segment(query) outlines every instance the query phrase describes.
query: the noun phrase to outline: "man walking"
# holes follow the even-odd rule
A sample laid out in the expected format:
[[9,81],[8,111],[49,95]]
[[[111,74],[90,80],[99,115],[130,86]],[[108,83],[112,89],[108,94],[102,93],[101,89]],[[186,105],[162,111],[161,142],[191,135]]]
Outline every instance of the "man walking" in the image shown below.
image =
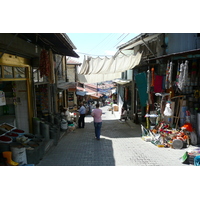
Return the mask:
[[100,140],[101,131],[102,121],[102,117],[101,119],[102,114],[102,110],[100,109],[99,108],[99,104],[96,104],[96,109],[93,110],[91,114],[92,115],[94,119],[95,135],[96,139],[99,140]]
[[79,110],[78,110],[80,114],[80,116],[78,122],[78,127],[80,128],[84,128],[85,124],[85,119],[86,109],[84,105],[83,104],[82,102],[81,105],[79,106],[81,106]]

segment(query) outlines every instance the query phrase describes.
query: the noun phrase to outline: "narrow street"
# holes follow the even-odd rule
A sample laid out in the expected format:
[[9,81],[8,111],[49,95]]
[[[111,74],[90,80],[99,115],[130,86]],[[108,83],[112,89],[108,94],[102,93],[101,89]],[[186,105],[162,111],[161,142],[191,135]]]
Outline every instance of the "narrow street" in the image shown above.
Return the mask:
[[49,150],[37,166],[189,166],[181,163],[179,159],[185,153],[186,149],[159,148],[151,143],[143,141],[141,138],[141,130],[139,125],[136,125],[131,122],[119,122],[116,115],[109,111],[108,110],[108,106],[101,108],[103,111],[103,123],[101,136],[101,140],[99,141],[94,138],[94,133],[93,120],[91,116],[85,117],[86,125],[84,129],[76,129],[74,132],[66,133],[60,141],[57,146],[55,146]]

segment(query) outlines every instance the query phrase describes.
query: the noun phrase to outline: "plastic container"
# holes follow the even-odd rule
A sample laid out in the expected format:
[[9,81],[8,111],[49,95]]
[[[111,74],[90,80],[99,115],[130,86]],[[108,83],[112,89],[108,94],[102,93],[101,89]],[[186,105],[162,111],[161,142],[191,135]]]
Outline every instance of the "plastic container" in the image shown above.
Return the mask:
[[27,164],[27,160],[26,151],[25,147],[23,147],[18,145],[14,146],[15,145],[11,146],[12,155],[13,161],[17,162],[20,164],[18,165],[23,165]]

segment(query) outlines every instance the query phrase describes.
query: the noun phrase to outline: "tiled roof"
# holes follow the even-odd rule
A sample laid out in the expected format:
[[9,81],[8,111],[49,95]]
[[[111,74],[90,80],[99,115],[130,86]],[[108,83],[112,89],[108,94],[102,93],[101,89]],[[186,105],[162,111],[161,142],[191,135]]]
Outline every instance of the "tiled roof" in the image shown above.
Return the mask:
[[67,64],[81,65],[81,63],[77,61],[70,58],[67,58]]

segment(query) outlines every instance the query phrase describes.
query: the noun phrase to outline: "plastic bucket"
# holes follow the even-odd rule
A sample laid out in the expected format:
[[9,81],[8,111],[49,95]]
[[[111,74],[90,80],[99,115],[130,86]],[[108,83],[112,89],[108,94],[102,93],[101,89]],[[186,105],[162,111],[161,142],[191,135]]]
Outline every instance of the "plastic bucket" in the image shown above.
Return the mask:
[[200,166],[200,156],[199,155],[195,157],[194,160],[194,165],[196,166]]
[[13,161],[20,163],[18,164],[21,165],[25,165],[27,164],[27,160],[26,151],[25,147],[19,146],[19,145],[17,146],[11,146],[12,156]]

